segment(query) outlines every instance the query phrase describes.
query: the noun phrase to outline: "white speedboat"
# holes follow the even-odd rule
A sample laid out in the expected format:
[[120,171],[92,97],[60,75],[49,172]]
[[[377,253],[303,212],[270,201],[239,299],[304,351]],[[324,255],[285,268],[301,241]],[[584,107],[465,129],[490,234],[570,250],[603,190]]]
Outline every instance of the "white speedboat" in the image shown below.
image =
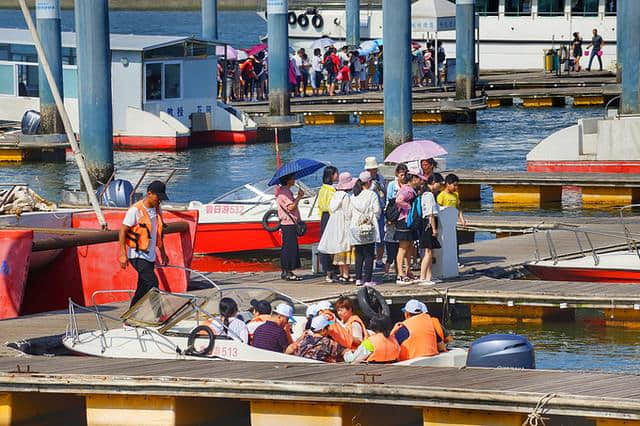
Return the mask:
[[[154,288],[120,318],[114,318],[100,311],[98,307],[84,308],[69,301],[69,322],[63,342],[64,346],[75,353],[109,358],[175,359],[186,360],[193,359],[303,363],[316,363],[320,361],[259,349],[244,343],[230,332],[230,336],[215,336],[208,325],[203,325],[204,321],[215,321],[215,310],[221,297],[232,297],[242,309],[248,307],[251,299],[267,300],[273,304],[288,303],[302,311],[305,307],[304,303],[274,290],[256,287],[236,287],[223,289],[217,288],[211,298],[186,294],[168,293]],[[453,349],[435,356],[417,358],[395,364],[410,365],[456,367],[465,366],[468,351],[462,349]],[[96,330],[84,332],[78,330],[75,311],[81,309],[88,310],[97,315],[98,326]],[[296,315],[291,335],[295,339],[302,334],[307,319]],[[108,323],[113,321],[116,326],[110,329]],[[251,315],[246,312],[241,312],[240,316]]]
[[[281,247],[281,241],[278,220],[274,186],[267,186],[268,179],[254,183],[246,184],[226,193],[208,203],[193,201],[189,203],[188,209],[199,211],[199,219],[195,243],[195,253],[202,254],[246,251]],[[320,238],[320,218],[317,213],[316,204],[317,192],[298,180],[292,192],[297,193],[297,188],[301,188],[305,195],[299,204],[300,216],[307,226],[307,233],[298,239],[300,244],[310,244],[318,242]]]

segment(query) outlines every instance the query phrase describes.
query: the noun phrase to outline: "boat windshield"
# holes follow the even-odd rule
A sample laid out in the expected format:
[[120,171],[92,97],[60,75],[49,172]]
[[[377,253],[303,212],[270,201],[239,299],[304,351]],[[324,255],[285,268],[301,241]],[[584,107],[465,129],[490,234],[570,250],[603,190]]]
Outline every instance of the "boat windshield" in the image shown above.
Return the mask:
[[[257,182],[243,185],[232,190],[214,199],[212,203],[227,204],[270,204],[275,196],[275,190],[276,186],[268,186],[268,179]],[[296,181],[291,191],[296,194],[299,187],[304,191],[306,197],[315,196],[316,192],[301,181]]]
[[177,322],[195,311],[199,307],[207,302],[207,298],[203,297],[172,293],[165,292],[159,289],[153,288],[144,295],[136,304],[123,314],[121,318],[131,325],[153,327],[164,327]]

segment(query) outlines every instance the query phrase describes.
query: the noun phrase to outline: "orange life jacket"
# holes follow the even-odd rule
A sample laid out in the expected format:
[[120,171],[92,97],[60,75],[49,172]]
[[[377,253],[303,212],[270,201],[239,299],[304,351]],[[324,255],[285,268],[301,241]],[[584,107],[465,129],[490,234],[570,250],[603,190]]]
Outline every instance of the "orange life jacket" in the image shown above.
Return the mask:
[[332,312],[327,310],[319,311],[320,314],[324,314],[331,323],[328,327],[329,332],[329,336],[336,342],[345,348],[352,348],[353,338],[351,330],[341,324],[337,321],[335,316]]
[[[127,233],[127,245],[137,251],[147,253],[152,236],[152,221],[146,209],[143,205],[143,199],[134,205],[140,213],[141,216],[137,224],[131,227]],[[159,207],[156,207],[157,236],[156,241],[161,241],[164,224],[161,211]]]
[[368,362],[392,362],[398,359],[400,352],[400,346],[393,336],[386,337],[383,333],[378,332],[366,338],[370,341],[374,348],[373,352],[367,359]]
[[345,326],[350,333],[351,331],[352,341],[351,349],[357,349],[356,342],[353,341],[353,336],[352,323],[358,323],[362,329],[363,335],[363,340],[368,337],[368,332],[366,327],[363,321],[356,315],[352,314],[345,323]]
[[409,337],[400,344],[400,353],[399,360],[402,361],[419,357],[436,355],[439,353],[437,343],[436,332],[431,318],[426,312],[413,316],[402,322],[396,324],[392,333],[395,336],[396,331],[402,326],[407,328],[409,332]]
[[[434,329],[436,333],[440,338],[443,343],[445,342],[445,335],[442,327],[439,320],[435,317],[431,317],[433,323]],[[443,352],[447,352],[446,346]]]
[[[270,320],[271,316],[270,314],[258,314],[248,322],[248,324],[257,323],[263,323],[269,320]],[[249,344],[252,344],[253,334],[254,333],[249,333]]]

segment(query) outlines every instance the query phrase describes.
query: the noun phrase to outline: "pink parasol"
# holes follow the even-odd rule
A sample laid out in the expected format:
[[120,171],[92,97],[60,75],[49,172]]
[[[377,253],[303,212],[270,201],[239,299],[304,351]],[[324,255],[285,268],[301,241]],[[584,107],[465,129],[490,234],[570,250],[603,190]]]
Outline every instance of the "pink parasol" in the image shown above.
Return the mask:
[[258,54],[259,53],[267,49],[268,48],[267,44],[262,43],[257,45],[256,45],[249,48],[245,50],[249,56]]
[[432,158],[448,154],[447,152],[442,146],[435,142],[430,140],[418,140],[416,141],[407,142],[397,147],[385,158],[385,162],[398,163],[402,163]]

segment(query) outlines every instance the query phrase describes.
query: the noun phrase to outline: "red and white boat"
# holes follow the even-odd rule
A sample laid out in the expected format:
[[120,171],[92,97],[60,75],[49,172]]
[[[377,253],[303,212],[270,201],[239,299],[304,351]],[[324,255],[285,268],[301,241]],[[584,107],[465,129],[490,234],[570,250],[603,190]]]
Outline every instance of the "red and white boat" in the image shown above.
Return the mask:
[[[248,251],[281,247],[282,243],[276,209],[275,188],[267,185],[268,179],[256,183],[246,184],[227,193],[206,204],[196,201],[189,203],[188,210],[198,210],[199,216],[195,245],[195,254],[206,254]],[[303,189],[305,196],[299,203],[300,213],[307,226],[307,233],[298,239],[300,244],[310,244],[318,242],[320,238],[320,218],[315,207],[316,192],[298,180],[295,185]],[[298,190],[294,186],[293,193]]]
[[557,281],[598,282],[621,283],[640,283],[640,258],[637,252],[626,249],[607,253],[598,253],[595,258],[591,255],[579,258],[553,261],[549,260],[527,263],[526,267],[529,271],[542,280]]

